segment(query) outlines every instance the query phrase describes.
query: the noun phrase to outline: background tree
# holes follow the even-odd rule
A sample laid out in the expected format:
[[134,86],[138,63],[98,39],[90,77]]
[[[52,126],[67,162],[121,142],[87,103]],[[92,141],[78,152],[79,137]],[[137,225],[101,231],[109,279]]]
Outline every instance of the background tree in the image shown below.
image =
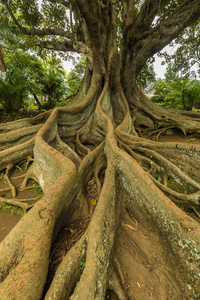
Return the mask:
[[77,94],[81,86],[83,79],[84,73],[86,66],[86,57],[84,56],[82,56],[78,64],[76,64],[74,68],[68,73],[66,81],[67,87],[67,97],[69,100],[73,100],[73,99]]
[[199,45],[200,41],[199,20],[198,20],[192,24],[185,29],[174,41],[170,43],[171,49],[170,53],[166,51],[159,53],[159,56],[163,57],[163,64],[170,61],[174,63],[172,65],[174,72],[181,72],[181,76],[185,76],[190,77],[197,78],[197,74],[199,76],[200,72],[199,57]]
[[36,94],[39,94],[42,99],[41,100],[42,105],[41,106],[42,108],[49,109],[55,107],[56,105],[59,106],[59,102],[64,98],[66,97],[66,95],[67,87],[65,82],[66,78],[66,73],[61,64],[60,60],[54,57],[52,57],[48,56],[43,62],[42,68],[39,73],[36,69],[36,73],[34,73],[34,80],[36,83],[36,88],[34,92],[34,96],[36,99]]
[[147,63],[146,63],[139,74],[137,78],[137,83],[138,85],[143,91],[148,88],[149,89],[151,89],[151,87],[154,83],[155,85],[156,79],[155,72],[153,66]]
[[191,79],[187,76],[181,77],[177,72],[173,71],[173,65],[169,64],[166,71],[165,75],[165,79],[161,80],[161,79],[157,81],[153,87],[154,95],[150,98],[154,102],[165,107],[170,107],[182,109],[187,110],[192,110],[194,106],[198,107],[198,104],[200,100],[199,96],[200,94],[200,82],[197,80]]
[[[9,1],[3,0],[8,12],[19,29],[30,38],[29,43],[42,49],[82,53],[88,57],[83,82],[78,94],[68,107],[55,109],[31,119],[27,119],[1,126],[1,136],[0,169],[6,169],[5,175],[8,179],[13,165],[34,154],[34,162],[29,169],[22,185],[23,189],[30,178],[38,181],[46,195],[34,205],[0,245],[0,299],[67,299],[73,295],[73,299],[104,299],[107,289],[112,290],[119,299],[146,299],[150,298],[159,299],[175,298],[198,299],[200,295],[199,263],[200,225],[172,202],[182,203],[199,215],[200,184],[197,176],[200,165],[199,155],[200,149],[198,144],[170,143],[157,143],[144,137],[149,131],[156,137],[169,128],[181,131],[185,134],[198,133],[200,129],[199,113],[171,110],[157,106],[145,96],[136,83],[137,78],[148,59],[168,44],[200,16],[200,0],[127,1],[65,0],[60,1],[52,0],[39,2],[35,1]],[[53,280],[48,288],[44,289],[48,270],[51,245],[62,225],[81,218],[89,218],[90,222],[84,234],[68,252],[59,266]],[[92,180],[96,188],[96,202],[88,200],[87,192]],[[12,202],[27,210],[31,206],[15,199],[16,190],[11,184],[13,195]],[[80,268],[80,263],[85,265],[83,272]],[[1,196],[1,202],[7,202],[5,198]]]
[[16,68],[11,68],[11,66],[7,65],[7,72],[6,76],[5,73],[1,73],[0,80],[0,102],[2,105],[4,110],[8,113],[14,111],[18,111],[22,106],[24,102],[25,97],[29,96],[28,95],[28,91],[30,88],[30,83],[27,79],[25,70],[22,71]]
[[[39,109],[52,108],[62,100],[66,96],[65,72],[59,60],[52,57],[46,57],[45,62],[32,54],[18,50],[6,49],[4,57],[5,66],[7,66],[7,74],[1,74],[1,98],[0,102],[3,104],[3,108],[7,111],[18,111],[23,105],[27,107],[31,103],[37,102],[36,103]],[[19,92],[23,90],[23,93]],[[21,95],[19,100],[19,94]]]

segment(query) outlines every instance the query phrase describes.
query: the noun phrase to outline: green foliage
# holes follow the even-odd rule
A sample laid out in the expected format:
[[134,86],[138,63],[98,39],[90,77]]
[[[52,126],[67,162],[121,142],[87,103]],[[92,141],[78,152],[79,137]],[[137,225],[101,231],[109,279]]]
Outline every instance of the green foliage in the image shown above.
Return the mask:
[[3,108],[6,112],[14,111],[18,111],[22,106],[24,102],[25,97],[29,96],[28,95],[28,91],[30,88],[31,84],[27,79],[27,74],[25,70],[19,70],[19,68],[14,68],[10,65],[7,65],[7,73],[5,74],[1,72],[0,75],[0,103],[2,104]]
[[79,265],[81,270],[81,274],[82,273],[85,267],[86,263],[84,261],[80,261]]
[[174,72],[171,64],[170,63],[165,74],[165,79],[163,80],[159,79],[155,84],[153,88],[154,90],[154,94],[151,98],[152,101],[162,106],[167,107],[177,108],[187,110],[191,110],[195,107],[199,107],[200,99],[199,94],[200,96],[200,82],[197,80],[193,80],[188,77],[181,77],[176,73]]
[[[0,77],[0,91],[1,95],[0,99],[0,103],[6,111],[17,111],[24,105],[28,106],[29,105],[34,108],[35,98],[37,98],[39,107],[41,109],[48,109],[52,108],[56,105],[60,106],[64,105],[61,101],[66,94],[65,71],[61,65],[60,60],[47,56],[45,61],[43,61],[34,55],[27,54],[27,52],[7,50],[5,53],[5,60],[7,69],[7,73],[5,74],[1,72]],[[30,97],[33,95],[34,99]]]
[[156,79],[154,70],[152,65],[148,63],[146,63],[139,74],[137,78],[137,83],[139,87],[143,90],[150,87],[152,84],[156,82]]
[[157,181],[160,175],[157,173],[156,173],[152,175]]
[[59,101],[63,96],[66,90],[66,88],[64,82],[63,74],[61,74],[58,72],[54,72],[54,70],[49,70],[43,73],[44,76],[39,78],[38,82],[42,85],[42,92],[45,97],[46,95],[46,100],[43,104],[43,107],[47,109],[53,108],[56,104],[56,101]]
[[29,179],[29,182],[32,186],[34,191],[38,193],[43,193],[43,192],[39,184],[35,181],[31,179],[30,181]]
[[12,205],[8,204],[4,204],[0,207],[0,211],[4,212],[8,212],[12,214],[17,214],[21,216],[23,216],[23,211],[22,209]]
[[173,72],[180,72],[182,77],[191,77],[196,78],[198,73],[200,76],[200,59],[199,61],[200,54],[200,50],[199,46],[200,42],[200,20],[198,20],[192,24],[183,31],[174,41],[170,43],[170,46],[174,48],[171,49],[177,49],[174,51],[170,51],[171,55],[165,52],[160,54],[161,57],[164,57],[165,61],[163,63],[171,61],[173,64]]
[[66,82],[67,86],[67,97],[70,101],[71,100],[75,97],[79,90],[83,80],[84,71],[86,66],[86,57],[84,56],[82,56],[78,64],[76,64],[74,68],[67,76]]

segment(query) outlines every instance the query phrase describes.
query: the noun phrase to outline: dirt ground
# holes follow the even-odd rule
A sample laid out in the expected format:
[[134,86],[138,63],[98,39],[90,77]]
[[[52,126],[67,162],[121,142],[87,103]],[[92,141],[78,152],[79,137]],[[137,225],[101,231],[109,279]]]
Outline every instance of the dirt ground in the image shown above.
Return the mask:
[[21,216],[16,214],[12,214],[8,212],[0,212],[0,243],[5,237],[12,229],[21,218]]

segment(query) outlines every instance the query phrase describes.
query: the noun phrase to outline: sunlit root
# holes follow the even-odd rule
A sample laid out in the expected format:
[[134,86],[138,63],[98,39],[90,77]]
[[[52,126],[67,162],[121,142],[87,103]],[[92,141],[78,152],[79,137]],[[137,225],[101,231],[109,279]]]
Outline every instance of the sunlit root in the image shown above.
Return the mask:
[[145,148],[138,147],[137,150],[140,151],[151,158],[152,158],[163,167],[163,169],[167,172],[169,176],[172,176],[172,178],[176,179],[176,177],[178,177],[182,184],[194,189],[200,190],[200,185],[191,178],[185,174],[175,165],[161,155],[152,150]]
[[14,166],[13,164],[9,164],[6,170],[6,172],[4,178],[6,182],[10,188],[12,193],[13,198],[15,198],[17,193],[16,190],[15,186],[14,186],[10,180],[10,175],[12,170]]
[[36,126],[26,127],[12,131],[10,131],[6,133],[0,134],[0,151],[5,150],[12,147],[19,145],[33,138],[42,126],[43,125],[34,125]]
[[164,185],[157,181],[153,176],[149,175],[150,177],[159,188],[164,192],[170,195],[175,197],[175,198],[180,200],[184,202],[187,202],[192,204],[199,205],[200,201],[200,191],[197,192],[192,194],[187,194],[179,193]]
[[35,201],[36,201],[40,198],[24,199],[8,199],[0,197],[0,203],[3,204],[9,204],[15,206],[16,206],[22,209],[24,214],[26,214],[29,209],[34,206],[35,203],[31,204],[25,203],[22,202]]
[[19,145],[12,147],[8,149],[4,150],[0,152],[0,170],[6,169],[8,165],[12,162],[13,166],[14,165],[23,161],[29,156],[33,155],[33,149],[35,142],[35,138],[32,138],[32,139]]
[[29,166],[30,163],[34,161],[35,160],[31,157],[33,156],[29,156],[28,155],[27,160],[25,167],[25,170],[27,170]]

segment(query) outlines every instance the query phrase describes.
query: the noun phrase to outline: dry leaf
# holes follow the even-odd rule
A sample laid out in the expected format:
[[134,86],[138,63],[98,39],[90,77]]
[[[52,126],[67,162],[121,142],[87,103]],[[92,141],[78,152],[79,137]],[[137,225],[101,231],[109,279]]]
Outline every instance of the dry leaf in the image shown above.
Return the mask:
[[133,226],[126,224],[127,227],[132,230],[137,231],[138,231],[138,229],[133,227]]

